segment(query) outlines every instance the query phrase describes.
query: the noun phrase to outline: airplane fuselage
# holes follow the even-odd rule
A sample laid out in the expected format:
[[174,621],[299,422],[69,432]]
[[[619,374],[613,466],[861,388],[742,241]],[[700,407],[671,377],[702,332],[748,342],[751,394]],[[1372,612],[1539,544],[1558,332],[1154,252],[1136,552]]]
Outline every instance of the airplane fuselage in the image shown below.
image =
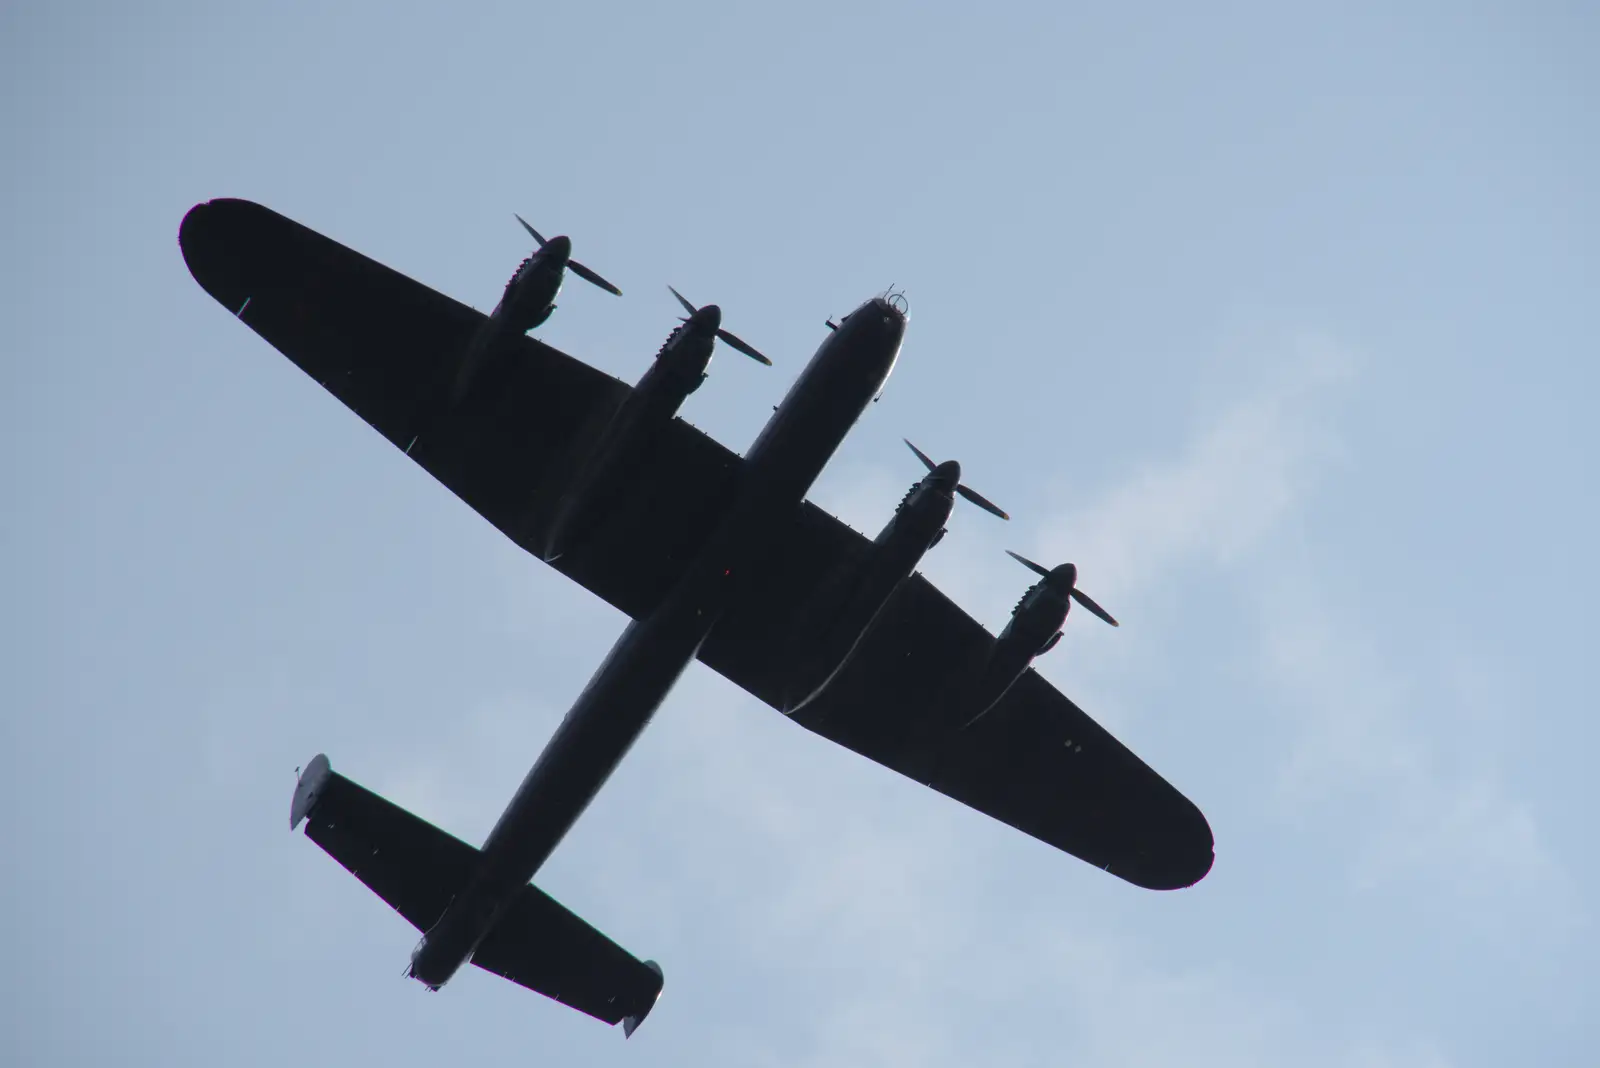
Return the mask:
[[865,408],[881,390],[895,362],[905,327],[905,315],[885,298],[877,298],[861,306],[826,339],[749,450],[744,481],[738,497],[679,581],[652,613],[630,623],[562,721],[485,842],[475,876],[423,938],[413,955],[409,974],[435,989],[467,961],[512,899],[544,863],[637,738],[751,572],[763,567],[781,525],[791,520],[811,486]]

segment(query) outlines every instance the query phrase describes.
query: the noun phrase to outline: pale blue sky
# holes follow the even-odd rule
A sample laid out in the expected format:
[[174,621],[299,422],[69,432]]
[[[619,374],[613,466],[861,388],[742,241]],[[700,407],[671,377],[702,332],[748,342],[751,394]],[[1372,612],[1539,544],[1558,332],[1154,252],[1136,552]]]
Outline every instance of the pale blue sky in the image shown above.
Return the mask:
[[[23,1064],[438,1064],[511,1057],[554,1065],[1467,1065],[1595,1063],[1595,837],[1596,456],[1597,18],[1580,4],[1139,5],[532,5],[336,5],[8,5],[0,16],[6,485],[3,945],[0,1062]],[[215,195],[255,198],[458,298],[488,308],[528,247],[516,211],[626,290],[621,301],[572,281],[543,337],[633,381],[674,321],[669,281],[775,359],[772,370],[724,353],[685,414],[742,450],[837,315],[893,281],[908,290],[912,322],[897,373],[820,482],[814,499],[872,533],[919,470],[898,439],[964,462],[967,481],[1012,512],[1008,526],[963,505],[924,570],[996,631],[1029,577],[1000,551],[1079,563],[1085,587],[1124,622],[1116,632],[1079,617],[1040,669],[1203,807],[1219,841],[1215,871],[1196,888],[1164,896],[1135,889],[811,736],[696,666],[538,882],[668,976],[662,1001],[634,1039],[471,968],[435,996],[400,978],[415,933],[285,822],[295,765],[324,749],[337,768],[467,839],[479,841],[624,621],[516,549],[198,290],[175,246],[182,212]]]

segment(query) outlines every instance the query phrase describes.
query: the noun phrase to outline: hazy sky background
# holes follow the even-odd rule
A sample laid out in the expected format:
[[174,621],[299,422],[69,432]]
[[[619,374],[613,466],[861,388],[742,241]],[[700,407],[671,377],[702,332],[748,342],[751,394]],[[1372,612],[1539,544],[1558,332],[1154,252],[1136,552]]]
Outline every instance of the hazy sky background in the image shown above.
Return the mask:
[[[727,1066],[1211,1065],[1410,1066],[1596,1063],[1595,811],[1596,467],[1597,23],[1580,3],[1104,6],[806,4],[739,5],[9,4],[0,13],[0,271],[6,469],[1,1063],[27,1065],[475,1064]],[[175,244],[182,213],[214,196],[251,197],[484,310],[529,248],[517,211],[625,290],[622,300],[570,280],[542,337],[633,382],[677,315],[669,281],[777,361],[771,370],[724,351],[685,415],[742,451],[837,316],[892,282],[907,289],[912,321],[897,373],[819,483],[813,499],[872,534],[919,471],[906,435],[1015,516],[1005,525],[964,504],[924,570],[994,631],[1031,578],[1001,550],[1080,565],[1084,587],[1124,622],[1115,632],[1078,613],[1040,670],[1203,807],[1219,842],[1212,875],[1171,895],[1141,891],[816,738],[697,665],[537,881],[667,975],[664,996],[635,1039],[470,968],[436,996],[401,978],[416,933],[286,822],[295,766],[325,750],[336,768],[468,840],[480,841],[624,619],[513,546],[201,292]]]

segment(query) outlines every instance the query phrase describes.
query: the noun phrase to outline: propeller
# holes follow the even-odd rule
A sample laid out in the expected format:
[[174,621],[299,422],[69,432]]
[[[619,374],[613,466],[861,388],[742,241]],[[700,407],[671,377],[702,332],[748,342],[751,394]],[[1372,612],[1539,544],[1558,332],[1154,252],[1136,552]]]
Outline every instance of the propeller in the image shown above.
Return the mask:
[[1048,584],[1061,591],[1064,585],[1064,591],[1085,608],[1113,627],[1119,626],[1118,622],[1091,598],[1076,587],[1077,571],[1075,564],[1067,563],[1060,565],[1053,569],[1048,569],[1010,550],[1006,550],[1011,557],[1044,578]]
[[[772,361],[735,335],[719,326],[716,331],[717,337],[734,349],[767,366],[772,366]],[[674,288],[669,285],[669,290],[691,317],[701,311]],[[720,322],[720,310],[717,318]]]
[[[1004,520],[1009,520],[1009,515],[994,504],[975,491],[957,481],[954,490],[970,502]],[[931,473],[941,466],[937,464],[907,439],[902,439]],[[954,465],[953,477],[958,480],[960,476],[960,467],[953,461],[946,462]]]
[[[621,297],[622,291],[598,274],[568,256],[565,265],[572,273],[596,286]],[[516,215],[517,220],[534,239],[541,249],[549,242],[519,215]],[[570,243],[564,238],[555,238],[559,242],[566,242],[570,250]]]

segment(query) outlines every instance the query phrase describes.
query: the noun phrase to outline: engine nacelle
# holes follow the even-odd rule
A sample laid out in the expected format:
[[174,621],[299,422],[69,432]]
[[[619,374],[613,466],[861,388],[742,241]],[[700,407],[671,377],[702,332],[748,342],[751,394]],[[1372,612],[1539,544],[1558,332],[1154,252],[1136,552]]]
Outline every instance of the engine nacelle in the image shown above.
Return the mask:
[[797,617],[792,645],[795,668],[787,688],[784,711],[790,715],[818,697],[847,664],[869,629],[901,584],[912,575],[925,553],[942,539],[953,502],[950,497],[927,490],[927,479],[913,486],[861,562],[847,573],[835,576]]
[[1068,611],[1068,602],[1044,581],[1029,588],[1013,611],[1011,619],[998,638],[988,660],[965,700],[971,710],[964,725],[971,726],[998,703],[1037,657],[1053,649],[1062,637],[1062,627]]
[[615,503],[631,486],[659,435],[669,426],[688,395],[704,381],[714,341],[691,334],[680,326],[671,334],[650,367],[609,422],[557,505],[555,518],[546,541],[544,560],[551,561],[589,538],[612,511]]

